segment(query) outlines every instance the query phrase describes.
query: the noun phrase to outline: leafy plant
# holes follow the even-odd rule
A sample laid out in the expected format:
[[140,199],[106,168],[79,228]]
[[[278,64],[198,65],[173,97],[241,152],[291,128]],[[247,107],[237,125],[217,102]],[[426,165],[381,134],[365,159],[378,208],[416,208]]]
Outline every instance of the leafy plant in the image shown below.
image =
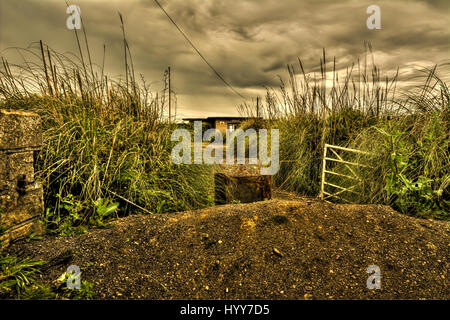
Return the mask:
[[21,286],[20,291],[14,292],[14,294],[17,293],[17,298],[27,300],[36,300],[61,299],[84,300],[93,299],[96,295],[93,283],[85,280],[81,281],[80,289],[71,289],[66,286],[66,281],[70,275],[65,273],[61,279],[51,285],[47,284],[37,284],[32,281],[28,281]]
[[406,133],[396,130],[392,135],[381,129],[377,129],[388,139],[387,147],[390,151],[390,155],[388,161],[389,171],[386,176],[386,184],[385,189],[388,202],[394,205],[394,207],[403,213],[424,217],[431,217],[444,218],[448,213],[443,206],[449,202],[442,198],[443,189],[433,189],[434,180],[423,175],[420,175],[414,179],[409,178],[408,174],[417,170],[417,163],[411,161],[411,157],[416,153],[400,138]]
[[107,199],[99,198],[98,200],[94,202],[95,212],[95,213],[90,219],[91,224],[103,227],[104,225],[104,221],[117,211],[119,204],[118,202],[112,202],[111,200]]
[[37,233],[32,233],[27,237],[26,242],[29,242],[35,240],[41,240],[42,238],[42,236],[39,236],[35,234]]
[[63,236],[71,236],[87,232],[86,226],[80,224],[84,223],[83,212],[87,209],[85,205],[71,194],[64,196],[57,194],[56,196],[59,202],[60,211],[52,210],[48,207],[45,212],[44,221],[49,232],[56,232]]
[[63,292],[62,297],[67,299],[78,300],[88,300],[93,299],[96,295],[96,294],[93,288],[94,288],[94,284],[88,281],[82,280],[81,283],[80,289],[70,289],[66,287],[63,288]]
[[22,290],[31,284],[35,281],[35,275],[40,272],[38,266],[43,265],[46,261],[40,261],[34,260],[27,258],[21,260],[15,256],[5,256],[0,253],[0,294],[6,294],[12,291],[16,292],[20,295],[21,290]]

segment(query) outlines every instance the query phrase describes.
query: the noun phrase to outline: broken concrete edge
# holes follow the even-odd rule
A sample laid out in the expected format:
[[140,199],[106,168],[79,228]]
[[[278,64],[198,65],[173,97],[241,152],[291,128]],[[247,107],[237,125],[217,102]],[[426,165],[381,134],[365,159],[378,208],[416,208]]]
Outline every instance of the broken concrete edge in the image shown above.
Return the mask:
[[33,233],[37,235],[45,233],[44,226],[41,220],[44,209],[42,184],[35,180],[35,164],[37,152],[41,149],[42,141],[41,119],[37,114],[29,112],[0,110],[0,247],[5,247],[15,240],[22,239]]
[[261,176],[260,171],[261,173],[261,165],[259,164],[251,164],[248,163],[244,164],[224,164],[216,165],[215,167],[215,171],[216,173],[220,173],[230,177],[242,177],[257,176]]
[[45,227],[43,221],[36,217],[21,223],[7,230],[0,233],[0,249],[4,249],[12,243],[19,240],[26,239],[30,236],[34,234],[35,235],[41,235],[45,233]]
[[220,205],[230,203],[237,201],[241,203],[248,203],[267,200],[270,200],[272,196],[272,176],[268,175],[263,175],[231,176],[221,173],[217,173],[214,175],[215,187],[215,203]]

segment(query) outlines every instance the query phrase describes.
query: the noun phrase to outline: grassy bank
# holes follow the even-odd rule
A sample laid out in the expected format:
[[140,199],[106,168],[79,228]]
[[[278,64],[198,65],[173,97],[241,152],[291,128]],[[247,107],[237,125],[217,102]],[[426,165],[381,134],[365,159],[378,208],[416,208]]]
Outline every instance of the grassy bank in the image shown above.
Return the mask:
[[[448,65],[425,69],[415,78],[401,79],[398,72],[389,78],[383,74],[370,57],[370,44],[363,61],[357,60],[343,75],[336,70],[336,59],[329,62],[324,52],[320,62],[320,72],[316,74],[306,72],[300,59],[297,66],[289,66],[287,80],[281,80],[279,88],[269,88],[259,111],[268,119],[271,127],[280,129],[280,170],[275,177],[275,184],[280,188],[311,196],[319,196],[324,143],[332,144],[366,151],[373,154],[358,157],[349,153],[342,154],[347,160],[364,164],[370,168],[351,168],[362,181],[352,192],[344,192],[333,201],[360,203],[379,203],[388,204],[403,213],[426,218],[450,219],[449,187],[450,181],[449,125],[450,107],[450,95],[448,84],[439,78],[448,71]],[[354,182],[345,177],[327,174],[327,182],[349,188]],[[326,169],[350,175],[348,165],[329,163]],[[241,113],[254,116],[254,106],[242,105]],[[399,80],[409,80],[411,85],[398,88]],[[340,190],[329,186],[332,192]]]
[[168,92],[152,92],[143,79],[138,81],[135,77],[131,58],[126,59],[127,75],[124,80],[114,80],[105,75],[103,68],[97,68],[90,62],[72,60],[50,49],[41,42],[30,49],[18,49],[24,57],[23,65],[11,65],[4,60],[0,80],[0,108],[8,110],[30,110],[42,116],[44,143],[38,162],[37,173],[44,186],[45,218],[48,229],[67,235],[85,231],[85,226],[89,224],[100,226],[108,219],[120,215],[143,211],[153,213],[170,212],[202,207],[211,203],[212,186],[210,168],[203,166],[173,165],[170,159],[170,153],[174,143],[170,141],[170,135],[175,125],[166,121],[163,116],[167,105]]

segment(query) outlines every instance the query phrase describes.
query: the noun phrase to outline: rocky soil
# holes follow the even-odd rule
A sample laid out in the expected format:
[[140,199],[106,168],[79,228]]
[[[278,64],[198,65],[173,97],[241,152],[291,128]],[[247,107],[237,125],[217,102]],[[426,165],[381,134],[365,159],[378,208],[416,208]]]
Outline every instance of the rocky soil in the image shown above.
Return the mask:
[[[97,297],[101,299],[423,299],[446,299],[450,298],[449,283],[449,263],[450,229],[448,223],[414,218],[399,214],[389,207],[374,205],[349,205],[331,204],[311,199],[274,200],[245,204],[224,205],[201,210],[170,214],[129,216],[112,222],[109,228],[96,230],[73,238],[45,236],[42,240],[16,243],[7,249],[9,253],[49,261],[59,256],[70,256],[40,274],[40,282],[48,283],[55,280],[73,263],[82,269],[82,279],[93,282]],[[381,271],[381,289],[368,290],[367,285],[369,265],[377,265]]]

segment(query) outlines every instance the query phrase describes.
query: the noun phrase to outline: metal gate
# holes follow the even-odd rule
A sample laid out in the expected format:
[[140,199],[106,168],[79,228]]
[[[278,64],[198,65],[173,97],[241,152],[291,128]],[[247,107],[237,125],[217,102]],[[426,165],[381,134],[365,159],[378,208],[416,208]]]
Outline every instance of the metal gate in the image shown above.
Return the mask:
[[[372,167],[360,163],[344,160],[342,156],[337,152],[340,151],[367,155],[371,155],[371,153],[354,149],[347,148],[333,145],[325,144],[324,147],[322,169],[321,184],[320,199],[325,200],[335,198],[349,203],[352,202],[343,197],[344,192],[359,194],[355,189],[362,181],[354,169],[357,167],[365,167],[370,168]],[[326,181],[327,174],[334,175],[346,178],[352,181],[352,185],[349,187],[340,186]],[[327,170],[327,162],[334,162],[343,164],[348,170],[350,174],[346,174],[334,171]],[[332,192],[325,189],[327,185],[339,191]],[[332,152],[329,158],[328,156],[328,151]]]

